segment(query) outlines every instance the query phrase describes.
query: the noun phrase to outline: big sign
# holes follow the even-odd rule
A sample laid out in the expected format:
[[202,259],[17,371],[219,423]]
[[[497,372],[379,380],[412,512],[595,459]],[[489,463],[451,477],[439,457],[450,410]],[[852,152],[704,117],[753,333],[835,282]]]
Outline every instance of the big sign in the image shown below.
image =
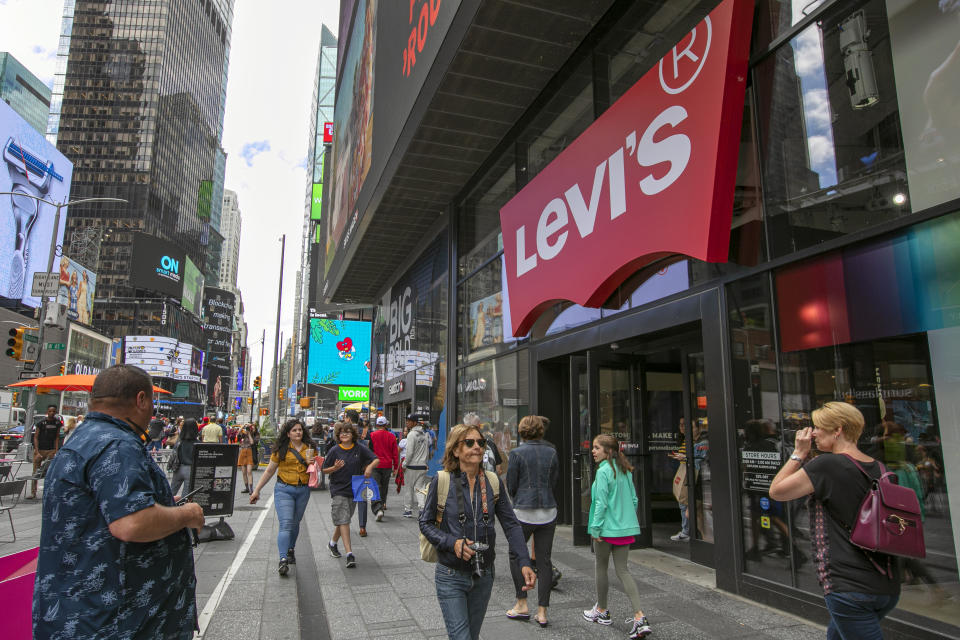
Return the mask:
[[646,265],[667,255],[682,254],[710,262],[724,262],[727,258],[748,59],[753,2],[749,0],[724,0],[558,157],[500,210],[513,335],[525,336],[542,310],[559,300],[569,300],[585,306],[600,306],[626,277]]

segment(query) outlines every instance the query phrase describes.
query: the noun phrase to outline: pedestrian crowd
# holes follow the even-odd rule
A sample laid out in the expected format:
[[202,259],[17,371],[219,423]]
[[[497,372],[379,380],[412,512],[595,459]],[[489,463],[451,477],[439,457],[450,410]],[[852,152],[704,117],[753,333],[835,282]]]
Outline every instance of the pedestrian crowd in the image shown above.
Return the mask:
[[[264,471],[255,484],[253,470],[259,464],[260,433],[255,425],[231,423],[225,428],[212,418],[172,420],[153,414],[152,380],[141,368],[118,364],[96,376],[86,417],[63,425],[53,405],[33,429],[34,468],[46,465],[41,535],[32,613],[35,637],[139,637],[190,638],[198,627],[192,545],[205,520],[201,506],[178,497],[190,493],[191,468],[197,443],[231,443],[239,446],[238,462],[251,505],[258,502],[265,485],[276,475],[272,499],[278,522],[278,574],[285,577],[296,562],[296,543],[312,490],[326,485],[331,495],[330,515],[334,530],[327,551],[351,569],[358,565],[351,542],[351,523],[356,512],[361,537],[367,536],[367,506],[377,522],[385,520],[390,492],[398,493],[404,518],[418,518],[421,558],[436,563],[433,582],[448,636],[455,640],[478,640],[495,581],[497,521],[508,545],[510,574],[516,598],[505,617],[549,627],[550,596],[560,577],[551,560],[558,510],[559,461],[554,446],[544,439],[550,420],[536,415],[525,416],[518,425],[519,444],[505,458],[477,414],[468,414],[448,434],[440,452],[437,434],[419,415],[407,415],[403,429],[395,434],[383,415],[366,422],[356,411],[347,411],[333,424],[292,418],[281,425]],[[895,551],[885,547],[866,550],[850,531],[855,520],[866,518],[860,506],[869,492],[891,475],[880,463],[856,447],[864,426],[863,415],[849,403],[829,402],[812,413],[813,427],[797,431],[794,452],[771,483],[770,497],[781,502],[810,497],[813,548],[830,621],[827,639],[881,638],[880,621],[898,604],[901,578]],[[614,620],[608,601],[610,561],[631,603],[627,637],[640,639],[653,633],[628,563],[628,551],[640,532],[633,468],[614,435],[602,434],[592,440],[591,452],[595,465],[587,527],[595,553],[596,603],[581,615],[589,624],[612,625]],[[170,482],[150,454],[168,447]],[[536,589],[536,609],[527,600]],[[440,468],[428,475],[431,462]]]

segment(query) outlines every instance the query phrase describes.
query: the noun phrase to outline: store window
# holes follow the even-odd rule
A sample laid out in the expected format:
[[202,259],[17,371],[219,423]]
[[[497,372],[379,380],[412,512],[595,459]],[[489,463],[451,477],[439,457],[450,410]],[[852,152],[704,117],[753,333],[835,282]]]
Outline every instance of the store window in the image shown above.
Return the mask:
[[759,0],[754,26],[753,47],[753,53],[761,53],[767,49],[772,42],[787,33],[796,25],[815,13],[818,9],[827,4],[828,0]]
[[885,1],[872,0],[859,6],[835,2],[819,19],[760,62],[753,70],[759,125],[767,228],[772,257],[781,256],[908,215],[914,210],[908,185]]
[[524,349],[508,355],[461,368],[457,376],[457,423],[466,413],[475,412],[481,419],[484,434],[496,444],[502,459],[501,474],[507,471],[507,457],[510,450],[517,446],[517,424],[529,411],[528,351]]
[[458,212],[458,279],[470,274],[503,249],[503,245],[500,230],[499,210],[517,193],[516,180],[516,170],[513,156],[514,148],[511,144],[506,151],[485,174],[478,184],[460,206]]
[[744,542],[744,572],[788,585],[792,584],[792,565],[804,559],[805,553],[796,547],[791,532],[793,505],[771,501],[768,495],[769,486],[780,467],[783,454],[782,428],[784,423],[779,404],[776,360],[774,346],[773,311],[768,273],[731,283],[727,289],[727,308],[732,349],[733,409],[738,441],[742,538]]
[[506,290],[502,256],[498,257],[460,285],[459,291],[460,345],[459,361],[470,361],[490,356],[515,347],[518,341],[513,337],[509,319],[509,301]]

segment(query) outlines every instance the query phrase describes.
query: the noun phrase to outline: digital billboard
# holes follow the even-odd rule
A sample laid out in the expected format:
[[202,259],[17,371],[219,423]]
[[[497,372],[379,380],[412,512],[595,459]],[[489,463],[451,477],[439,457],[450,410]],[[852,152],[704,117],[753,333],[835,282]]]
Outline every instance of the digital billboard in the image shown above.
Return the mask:
[[210,408],[223,409],[229,397],[231,374],[231,355],[232,337],[235,303],[235,295],[228,291],[207,286],[204,290],[203,312],[204,316],[204,332],[207,343],[205,368],[207,381],[207,403]]
[[179,352],[179,342],[174,338],[158,336],[126,336],[124,340],[124,363],[137,366],[153,376],[171,377],[173,369],[173,361]]
[[186,256],[184,260],[182,295],[181,298],[181,306],[191,312],[199,316],[201,303],[204,289],[204,276],[198,267]]
[[66,306],[69,319],[90,326],[92,318],[92,308],[95,295],[96,277],[95,273],[66,256],[61,256],[59,264],[59,283],[57,299],[58,303]]
[[172,243],[158,237],[136,232],[133,236],[131,259],[131,285],[136,288],[141,288],[180,298],[182,293],[186,258],[184,251]]
[[29,307],[39,307],[41,298],[30,295],[34,272],[47,272],[52,237],[56,236],[56,244],[62,247],[68,209],[62,209],[58,229],[54,229],[56,208],[35,198],[57,203],[69,202],[73,165],[52,145],[5,102],[0,101],[0,142],[3,160],[0,167],[0,192],[13,193],[17,195],[0,195],[0,296],[18,300]]
[[[310,220],[320,220],[322,216],[322,203],[323,183],[314,183],[312,186],[312,194]],[[324,163],[325,154],[321,159],[321,163]]]
[[358,386],[369,386],[370,367],[371,322],[363,321],[349,321],[324,318],[311,318],[308,357],[307,383]]

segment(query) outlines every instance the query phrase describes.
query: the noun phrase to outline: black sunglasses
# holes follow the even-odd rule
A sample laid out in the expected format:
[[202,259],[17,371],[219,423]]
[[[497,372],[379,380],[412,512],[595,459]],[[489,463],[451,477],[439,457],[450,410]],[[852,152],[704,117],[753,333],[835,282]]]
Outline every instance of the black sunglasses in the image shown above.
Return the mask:
[[486,439],[482,438],[477,439],[471,438],[464,438],[463,442],[467,448],[472,448],[476,445],[480,445],[480,448],[485,448],[487,443]]

